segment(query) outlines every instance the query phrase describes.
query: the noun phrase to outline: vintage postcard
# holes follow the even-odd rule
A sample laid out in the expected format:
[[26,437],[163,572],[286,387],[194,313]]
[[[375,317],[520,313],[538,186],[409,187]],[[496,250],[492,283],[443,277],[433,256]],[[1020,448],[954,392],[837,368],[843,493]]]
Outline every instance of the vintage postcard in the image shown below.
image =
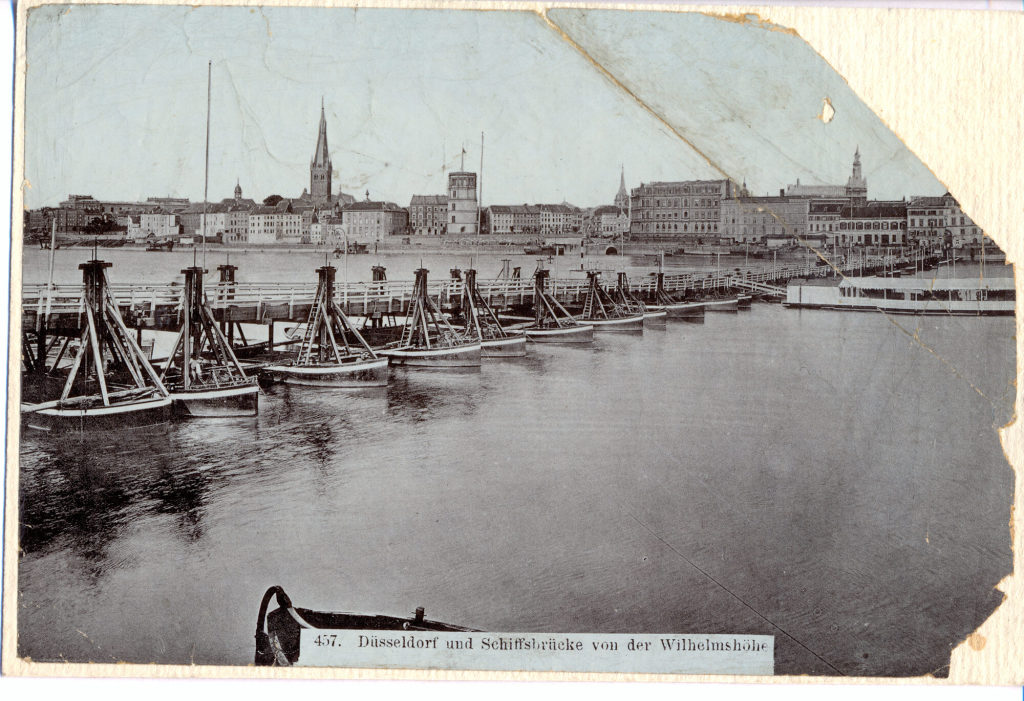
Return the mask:
[[[5,674],[258,675],[408,676],[619,675],[642,679],[869,678],[1011,684],[1023,681],[1013,559],[1021,538],[1012,435],[1017,399],[1016,256],[1020,243],[1018,145],[1019,77],[1001,84],[999,63],[1023,32],[1019,14],[990,21],[953,14],[521,5],[440,7],[32,2],[19,6],[3,661]],[[983,52],[948,69],[946,87],[912,113],[863,86],[924,84],[955,31]],[[905,125],[928,125],[954,155],[927,160],[935,140]]]

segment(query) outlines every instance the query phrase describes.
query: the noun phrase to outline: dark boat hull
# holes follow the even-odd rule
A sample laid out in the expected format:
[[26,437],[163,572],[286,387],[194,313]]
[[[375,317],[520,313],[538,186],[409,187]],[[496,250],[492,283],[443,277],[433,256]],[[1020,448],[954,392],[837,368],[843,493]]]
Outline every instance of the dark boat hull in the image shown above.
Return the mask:
[[526,347],[526,335],[511,335],[507,337],[492,339],[484,339],[481,343],[481,356],[484,358],[504,358],[523,357],[527,354]]
[[383,350],[378,353],[389,358],[392,364],[400,366],[443,369],[448,368],[463,368],[480,367],[482,351],[480,341],[472,344],[443,348],[422,349],[409,347]]
[[296,385],[321,387],[344,388],[381,387],[388,385],[389,373],[389,362],[386,357],[349,363],[306,366],[273,365],[263,368],[262,372],[274,382]]
[[644,312],[643,322],[645,327],[664,328],[667,322],[668,314],[667,310],[663,308],[656,308]]
[[728,299],[707,300],[703,302],[705,310],[709,312],[737,312],[739,309],[739,302],[737,298]]
[[643,333],[644,325],[644,314],[638,314],[636,315],[611,319],[580,319],[581,323],[592,325],[597,332]]
[[553,328],[543,328],[527,327],[523,330],[528,340],[535,343],[592,343],[594,338],[594,327],[586,324],[578,324],[569,327]]
[[120,431],[157,425],[168,422],[172,417],[172,401],[168,396],[158,398],[82,409],[53,406],[39,409],[23,408],[22,420],[26,427],[30,429],[50,432],[73,432]]
[[254,384],[216,389],[200,389],[192,391],[171,391],[171,397],[176,415],[195,418],[245,417],[258,415],[258,406],[259,386]]
[[685,302],[683,303],[668,304],[663,307],[667,313],[669,319],[688,319],[704,317],[704,305],[700,302]]

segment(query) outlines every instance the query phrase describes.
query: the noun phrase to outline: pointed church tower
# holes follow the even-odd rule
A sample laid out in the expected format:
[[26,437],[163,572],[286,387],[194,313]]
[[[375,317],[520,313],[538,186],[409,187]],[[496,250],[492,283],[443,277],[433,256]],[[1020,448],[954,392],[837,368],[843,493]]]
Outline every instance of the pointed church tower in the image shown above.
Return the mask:
[[848,180],[846,191],[847,196],[854,199],[863,200],[867,200],[867,190],[866,179],[863,177],[859,149],[859,145],[855,152],[853,163],[851,176]]
[[629,197],[624,180],[624,166],[621,166],[620,177],[620,187],[614,199],[614,205],[619,208],[625,210],[629,208]]
[[239,202],[242,198],[242,190],[240,186],[240,181],[236,181],[236,186],[234,189],[234,201]]
[[318,203],[328,203],[332,197],[332,165],[329,155],[324,105],[322,98],[321,113],[316,149],[310,165],[310,195],[313,202]]

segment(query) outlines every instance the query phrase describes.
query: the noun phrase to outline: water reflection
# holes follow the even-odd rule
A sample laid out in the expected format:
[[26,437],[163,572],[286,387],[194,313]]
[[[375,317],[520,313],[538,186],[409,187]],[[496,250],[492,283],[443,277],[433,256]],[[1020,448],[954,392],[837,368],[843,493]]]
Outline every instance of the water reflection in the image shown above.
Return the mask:
[[135,506],[149,494],[155,482],[153,470],[167,470],[173,461],[167,430],[158,429],[151,431],[133,431],[119,437],[111,433],[83,436],[50,437],[26,434],[23,440],[22,465],[19,488],[20,544],[23,556],[55,546],[66,547],[85,560],[102,561],[106,556],[106,547],[133,518]]
[[471,369],[466,372],[432,371],[406,371],[395,373],[388,388],[387,401],[387,410],[389,417],[418,423],[437,418],[469,417],[473,415],[480,400],[481,369]]
[[110,659],[85,645],[71,646],[62,632],[73,625],[121,660],[244,664],[251,659],[251,609],[266,586],[280,580],[299,604],[401,614],[419,603],[451,622],[494,630],[654,632],[775,632],[748,605],[799,640],[777,637],[777,672],[832,673],[814,654],[845,673],[916,675],[944,666],[950,650],[999,604],[993,585],[1012,568],[1008,534],[1013,477],[991,425],[1013,409],[1004,389],[1014,380],[1012,320],[922,321],[919,336],[930,352],[877,315],[808,314],[757,304],[749,315],[710,315],[701,327],[670,323],[666,331],[635,337],[600,335],[591,347],[533,345],[523,360],[489,362],[474,373],[396,371],[388,388],[373,392],[277,387],[264,394],[256,419],[176,422],[160,432],[62,445],[26,434],[21,451],[22,554],[19,569],[19,651],[36,659]]

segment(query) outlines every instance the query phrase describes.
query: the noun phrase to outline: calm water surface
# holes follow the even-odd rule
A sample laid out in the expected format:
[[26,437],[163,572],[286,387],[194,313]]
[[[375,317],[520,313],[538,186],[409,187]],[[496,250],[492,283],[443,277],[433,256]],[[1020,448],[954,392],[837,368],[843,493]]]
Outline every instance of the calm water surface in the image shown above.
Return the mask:
[[258,419],[186,421],[159,431],[59,442],[26,434],[21,449],[19,601],[19,654],[38,660],[251,664],[257,604],[267,586],[281,583],[299,607],[404,614],[424,605],[430,618],[497,631],[762,633],[775,635],[777,673],[892,675],[943,674],[951,650],[1000,603],[993,586],[1012,569],[1008,526],[1013,483],[995,429],[1011,419],[1014,399],[1013,319],[909,317],[793,310],[759,303],[747,314],[709,314],[704,324],[673,323],[639,337],[600,335],[592,348],[533,346],[527,359],[489,362],[477,373],[394,371],[390,387],[372,392],[277,388],[263,395]]

